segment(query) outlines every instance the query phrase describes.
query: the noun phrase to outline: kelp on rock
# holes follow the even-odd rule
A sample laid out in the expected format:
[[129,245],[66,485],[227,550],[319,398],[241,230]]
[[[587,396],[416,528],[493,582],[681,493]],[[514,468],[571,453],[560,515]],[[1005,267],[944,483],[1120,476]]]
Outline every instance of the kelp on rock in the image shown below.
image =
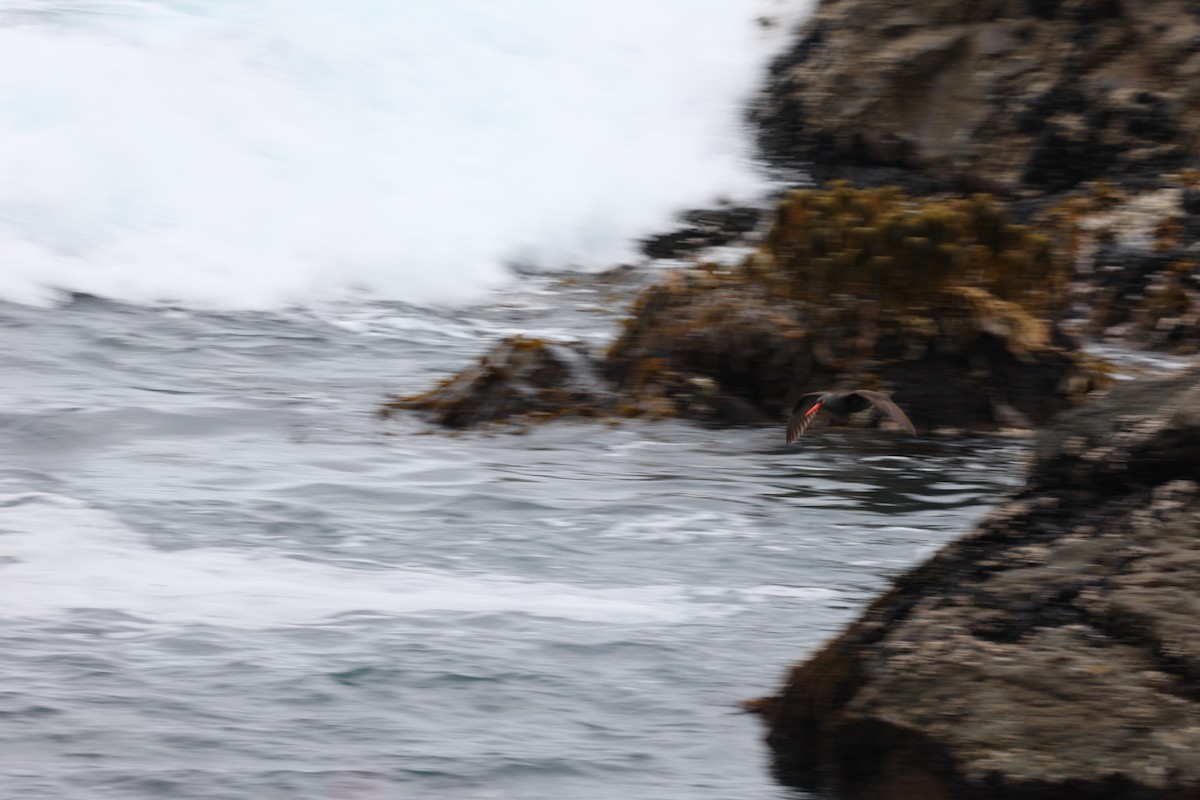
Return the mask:
[[[1003,203],[989,197],[914,199],[894,188],[855,189],[841,182],[822,189],[791,191],[782,201],[763,247],[734,268],[712,265],[675,271],[637,296],[623,331],[604,356],[554,368],[547,365],[562,358],[547,344],[515,339],[500,343],[479,365],[431,392],[399,402],[399,406],[433,411],[439,421],[456,427],[523,414],[550,415],[551,411],[626,416],[678,416],[719,424],[776,423],[801,392],[856,386],[891,391],[919,428],[983,430],[1035,426],[1074,404],[1104,381],[1103,370],[1082,354],[1058,326],[1070,300],[1070,265],[1055,227],[1038,229],[1009,223]],[[582,368],[602,377],[606,385],[578,379]]]

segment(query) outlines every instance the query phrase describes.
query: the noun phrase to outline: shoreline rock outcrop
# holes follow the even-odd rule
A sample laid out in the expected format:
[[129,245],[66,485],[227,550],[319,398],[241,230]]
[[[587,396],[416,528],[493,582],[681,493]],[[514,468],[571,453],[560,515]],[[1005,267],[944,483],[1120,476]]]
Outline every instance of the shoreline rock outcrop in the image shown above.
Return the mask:
[[752,114],[764,153],[772,162],[801,164],[819,179],[848,178],[860,183],[899,182],[914,191],[946,188],[999,193],[1063,191],[1097,177],[1153,175],[1195,163],[1200,141],[1200,10],[1189,0],[1010,0],[968,3],[951,0],[824,0],[798,30],[796,44],[774,62],[766,91]]
[[860,190],[834,184],[825,190],[794,190],[783,199],[764,245],[740,265],[675,271],[640,293],[621,334],[602,358],[593,362],[582,352],[565,364],[563,346],[519,338],[503,342],[476,366],[426,393],[391,402],[388,407],[429,410],[440,423],[455,427],[525,415],[544,417],[562,413],[620,416],[679,417],[717,424],[758,424],[781,421],[796,398],[804,392],[851,386],[891,390],[919,429],[991,430],[1035,427],[1078,402],[1104,381],[1104,374],[1058,326],[1070,297],[1069,268],[1048,236],[1008,221],[1002,204],[985,196],[956,199],[911,198],[894,188]]
[[968,534],[901,577],[853,625],[792,671],[781,694],[751,704],[765,719],[780,778],[791,785],[825,789],[846,800],[1021,800],[1060,798],[1173,800],[1200,796],[1200,601],[1195,594],[1200,568],[1200,368],[1167,379],[1124,383],[1101,400],[1065,415],[1039,435],[1027,485]]
[[448,378],[429,390],[389,401],[379,411],[386,417],[399,410],[417,410],[429,413],[437,423],[452,429],[468,428],[483,423],[521,418],[529,420],[569,415],[598,416],[611,407],[611,393],[600,378],[597,366],[587,349],[577,342],[559,343],[517,335],[507,337],[499,342],[473,366]]
[[679,384],[697,376],[713,381],[719,396],[733,396],[772,420],[781,418],[800,393],[845,385],[892,390],[919,429],[951,428],[979,430],[1034,427],[1079,401],[1103,379],[1056,324],[1069,299],[1069,268],[1046,235],[1008,222],[1003,206],[992,198],[914,199],[893,188],[858,190],[836,183],[825,190],[797,190],[785,196],[764,246],[738,268],[684,272],[644,291],[634,305],[633,316],[606,356],[605,373],[633,397],[670,396]]
[[[795,45],[777,59],[753,114],[764,156],[780,170],[799,165],[818,180],[847,177],[856,183],[790,193],[782,199],[764,244],[758,209],[728,206],[683,214],[681,228],[643,241],[645,255],[698,262],[639,295],[627,328],[605,355],[578,353],[574,367],[560,357],[570,344],[502,342],[474,368],[429,392],[395,400],[387,407],[424,410],[451,428],[525,416],[540,419],[561,415],[680,417],[716,424],[779,422],[801,392],[857,385],[893,392],[921,429],[1036,428],[1104,384],[1103,367],[1079,351],[1082,337],[1176,354],[1200,351],[1200,152],[1200,8],[1187,0],[995,0],[967,4],[949,0],[822,0],[797,32]],[[704,248],[753,242],[760,251],[738,268],[701,264]],[[577,380],[580,363],[599,380]]]

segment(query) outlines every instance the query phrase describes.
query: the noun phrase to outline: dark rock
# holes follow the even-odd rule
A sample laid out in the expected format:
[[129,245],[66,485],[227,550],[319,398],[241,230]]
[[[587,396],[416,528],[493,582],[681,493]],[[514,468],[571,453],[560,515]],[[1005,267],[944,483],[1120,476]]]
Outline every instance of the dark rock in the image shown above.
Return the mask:
[[1200,188],[1188,188],[1183,191],[1181,201],[1181,207],[1184,212],[1191,215],[1200,215]]
[[1059,192],[1096,177],[1148,173],[1192,163],[1200,156],[1200,79],[1200,24],[1190,0],[1160,0],[1135,6],[1115,0],[1012,0],[990,3],[956,3],[949,0],[842,0],[820,5],[796,35],[798,43],[773,64],[768,85],[753,112],[764,153],[779,165],[812,164],[821,170],[820,178],[850,177],[849,168],[884,165],[919,172],[936,180],[941,189],[957,189],[963,176],[1010,191]]
[[1139,92],[1135,99],[1140,108],[1135,107],[1128,112],[1124,128],[1129,135],[1156,142],[1172,142],[1180,136],[1180,129],[1176,121],[1177,115],[1161,97],[1149,92]]
[[1182,212],[1193,176],[1192,172],[1159,175],[1154,182],[1116,186],[1103,181],[1091,185],[1088,190],[1036,211],[1034,220],[1056,220],[1061,241],[1072,241],[1076,274],[1074,312],[1085,319],[1083,330],[1092,336],[1122,345],[1184,354],[1200,350],[1200,219]]
[[1064,416],[1040,435],[1027,485],[972,532],[900,578],[854,625],[793,671],[782,694],[751,704],[767,721],[781,779],[804,788],[828,787],[838,798],[939,798],[943,800],[1009,800],[1079,798],[1170,800],[1200,796],[1200,605],[1194,591],[1200,572],[1200,369],[1167,379],[1123,384],[1103,399]]
[[451,428],[465,428],[488,422],[505,420],[515,417],[557,416],[566,414],[595,415],[612,406],[611,394],[600,378],[591,357],[582,346],[572,343],[556,343],[514,335],[501,341],[474,366],[454,376],[433,389],[418,395],[394,399],[384,407],[383,413],[406,409],[430,412],[436,422]]
[[1033,116],[1043,118],[1055,113],[1083,114],[1088,111],[1089,105],[1087,96],[1076,87],[1068,85],[1059,85],[1038,96],[1032,101],[1026,113]]
[[1094,322],[1103,328],[1128,322],[1134,316],[1136,307],[1145,299],[1152,277],[1168,269],[1179,257],[1170,253],[1158,253],[1141,248],[1114,243],[1101,246],[1093,259],[1092,284],[1102,290],[1094,301],[1096,310]]
[[1063,4],[1063,0],[1025,0],[1028,13],[1045,20],[1053,20],[1058,17],[1060,8]]
[[824,44],[828,26],[823,23],[818,23],[807,27],[797,39],[796,44],[775,59],[770,66],[769,71],[772,76],[777,77],[782,76],[795,67],[806,63],[815,51]]
[[[891,389],[919,429],[990,430],[1033,427],[1079,402],[1105,378],[1056,326],[1069,298],[1067,265],[1053,254],[1050,236],[1007,222],[1003,205],[989,198],[914,200],[895,189],[856,190],[837,184],[827,189],[790,192],[781,204],[763,246],[740,265],[677,271],[641,292],[623,329],[594,375],[589,359],[562,346],[516,337],[501,344],[478,364],[427,393],[393,402],[389,407],[430,411],[440,423],[456,428],[516,416],[548,417],[560,412],[684,418],[722,425],[779,423],[800,393],[851,386]],[[711,217],[695,214],[691,220],[700,225]]]
[[[650,399],[666,400],[678,415],[728,424],[761,423],[780,419],[793,387],[806,385],[813,376],[805,329],[762,289],[732,281],[727,283],[706,273],[679,274],[641,294],[625,330],[609,352],[605,362],[605,373],[619,388],[622,395],[643,403]],[[707,386],[707,393],[696,394],[695,386]]]
[[676,258],[710,248],[726,245],[741,239],[756,228],[763,215],[759,208],[740,206],[729,208],[695,210],[687,212],[682,216],[683,227],[678,230],[648,238],[642,241],[642,252],[652,258]]
[[1117,160],[1118,152],[1113,146],[1107,144],[1093,131],[1088,131],[1082,138],[1065,135],[1052,128],[1037,140],[1022,177],[1023,182],[1030,186],[1055,192],[1067,190],[1092,177],[1105,174]]

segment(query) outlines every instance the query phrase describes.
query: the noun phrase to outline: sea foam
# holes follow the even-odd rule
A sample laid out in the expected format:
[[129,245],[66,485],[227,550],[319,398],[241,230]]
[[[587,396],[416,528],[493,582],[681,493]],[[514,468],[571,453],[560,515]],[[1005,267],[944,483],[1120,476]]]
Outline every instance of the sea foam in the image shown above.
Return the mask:
[[403,615],[439,613],[466,614],[501,613],[609,624],[675,624],[725,611],[712,603],[695,603],[680,587],[654,586],[605,589],[523,580],[502,575],[434,573],[394,564],[386,568],[293,559],[274,550],[260,553],[249,547],[237,551],[205,547],[172,551],[158,550],[112,515],[69,497],[40,493],[0,495],[0,575],[5,585],[5,602],[0,605],[0,618],[47,618],[75,612],[110,611],[130,615],[148,623],[214,625],[241,628],[323,623],[344,614]]
[[200,307],[265,308],[356,296],[421,303],[470,301],[506,280],[512,263],[549,269],[605,267],[631,257],[636,238],[668,225],[673,213],[723,197],[747,198],[762,190],[765,181],[750,160],[742,108],[783,35],[762,29],[754,18],[781,10],[768,0],[251,0],[224,3],[187,0],[11,0],[0,9],[0,298],[42,305],[75,291],[139,303],[176,303]]

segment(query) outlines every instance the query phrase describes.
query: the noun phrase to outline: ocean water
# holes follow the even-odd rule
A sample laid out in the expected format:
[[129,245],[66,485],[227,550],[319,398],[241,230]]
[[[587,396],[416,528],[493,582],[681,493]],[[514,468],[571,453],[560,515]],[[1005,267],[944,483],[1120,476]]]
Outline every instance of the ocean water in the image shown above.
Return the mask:
[[637,237],[661,229],[679,209],[760,194],[770,184],[750,157],[740,109],[780,36],[754,24],[761,13],[796,18],[805,5],[749,0],[383,2],[374,0],[0,0],[0,488],[0,796],[36,800],[390,800],[402,798],[777,800],[799,796],[774,783],[760,725],[737,706],[778,687],[787,668],[838,630],[894,575],[966,529],[1019,478],[1025,446],[1006,440],[932,441],[820,430],[788,449],[778,428],[713,430],[682,423],[577,421],[449,435],[408,414],[381,420],[375,409],[391,393],[416,391],[472,361],[494,340],[517,331],[602,345],[613,336],[632,289],[605,281],[537,275],[538,270],[586,272],[630,259]]
[[847,623],[888,578],[963,531],[1019,477],[1024,445],[1006,440],[923,441],[872,433],[815,432],[801,447],[783,447],[781,429],[708,430],[687,424],[585,421],[447,435],[408,415],[382,421],[373,411],[386,392],[416,389],[474,357],[482,343],[513,327],[604,338],[617,320],[609,286],[528,278],[482,305],[442,312],[402,305],[347,306],[322,312],[189,312],[83,298],[54,309],[2,306],[0,457],[0,783],[6,796],[26,798],[308,800],[400,798],[775,800],[797,796],[774,784],[758,720],[739,712],[739,702],[777,689],[787,668]]

